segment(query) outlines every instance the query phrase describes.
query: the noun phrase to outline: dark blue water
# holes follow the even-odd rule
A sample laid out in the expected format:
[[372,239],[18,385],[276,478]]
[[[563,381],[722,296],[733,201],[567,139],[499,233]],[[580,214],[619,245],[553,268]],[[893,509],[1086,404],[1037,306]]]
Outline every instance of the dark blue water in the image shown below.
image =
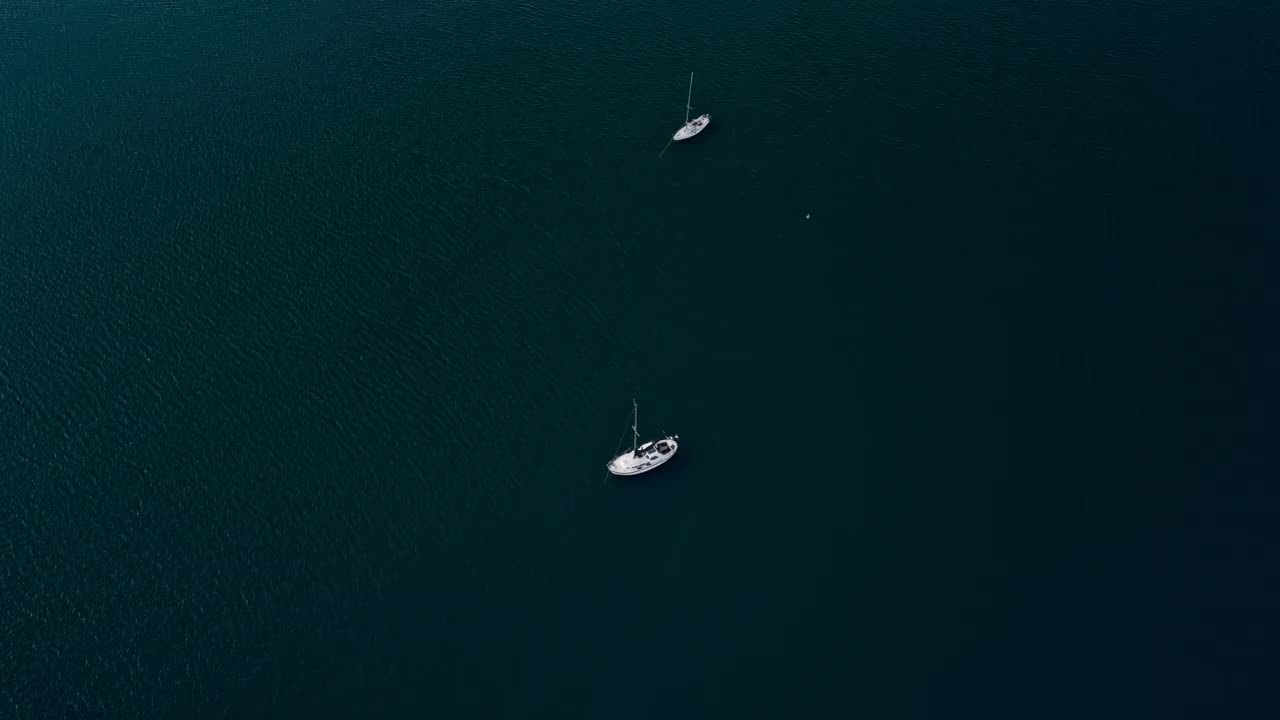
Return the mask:
[[[349,717],[1262,717],[1274,668],[1275,550],[1275,222],[1280,14],[1260,3],[756,2],[360,3],[17,2],[0,7],[0,718]],[[620,484],[602,470],[627,428],[632,396],[640,400],[642,433],[679,432],[682,454],[661,472]],[[659,151],[681,122],[688,71],[697,71],[692,104],[714,120],[698,139]]]

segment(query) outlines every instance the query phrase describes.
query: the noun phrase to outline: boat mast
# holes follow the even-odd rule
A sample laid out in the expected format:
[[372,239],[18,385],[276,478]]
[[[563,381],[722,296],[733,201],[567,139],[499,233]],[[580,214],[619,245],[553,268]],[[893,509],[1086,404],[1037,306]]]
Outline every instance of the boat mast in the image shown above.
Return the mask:
[[691,109],[691,93],[693,81],[693,74],[695,73],[691,72],[690,81],[687,100],[686,105],[686,117],[685,124],[687,125],[689,121],[689,116]]
[[638,446],[638,405],[633,398],[633,454],[636,453]]

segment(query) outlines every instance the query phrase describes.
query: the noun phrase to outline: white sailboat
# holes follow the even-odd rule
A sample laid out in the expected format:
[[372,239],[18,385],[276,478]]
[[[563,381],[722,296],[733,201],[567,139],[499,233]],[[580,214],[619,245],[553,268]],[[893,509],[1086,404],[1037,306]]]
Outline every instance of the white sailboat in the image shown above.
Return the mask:
[[688,96],[686,103],[686,114],[685,123],[673,136],[673,141],[682,141],[693,137],[706,128],[710,122],[710,118],[709,114],[704,114],[690,121],[689,116],[691,109],[691,96],[693,80],[693,74],[691,71]]
[[631,450],[612,459],[607,465],[609,472],[615,475],[624,476],[638,475],[653,469],[667,462],[676,454],[678,447],[678,436],[669,436],[642,444],[638,443],[638,406],[633,399],[633,445]]

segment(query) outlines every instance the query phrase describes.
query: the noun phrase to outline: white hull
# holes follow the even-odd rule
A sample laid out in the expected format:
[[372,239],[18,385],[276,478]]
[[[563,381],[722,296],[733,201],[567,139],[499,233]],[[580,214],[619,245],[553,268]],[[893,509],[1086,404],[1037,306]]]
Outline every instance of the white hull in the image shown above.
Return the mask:
[[673,141],[682,141],[694,137],[707,127],[710,122],[710,118],[709,114],[705,114],[688,122],[673,135]]
[[610,461],[606,466],[611,474],[622,476],[633,476],[652,470],[669,461],[676,453],[678,449],[677,436],[649,442],[639,446],[635,452],[628,451]]

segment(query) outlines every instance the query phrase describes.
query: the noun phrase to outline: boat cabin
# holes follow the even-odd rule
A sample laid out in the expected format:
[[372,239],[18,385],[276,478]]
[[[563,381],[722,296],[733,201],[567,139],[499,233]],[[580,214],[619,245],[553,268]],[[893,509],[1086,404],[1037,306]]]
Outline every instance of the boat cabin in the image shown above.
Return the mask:
[[634,455],[638,457],[649,455],[654,451],[662,455],[666,455],[672,452],[673,448],[672,444],[666,440],[647,443],[637,448]]

